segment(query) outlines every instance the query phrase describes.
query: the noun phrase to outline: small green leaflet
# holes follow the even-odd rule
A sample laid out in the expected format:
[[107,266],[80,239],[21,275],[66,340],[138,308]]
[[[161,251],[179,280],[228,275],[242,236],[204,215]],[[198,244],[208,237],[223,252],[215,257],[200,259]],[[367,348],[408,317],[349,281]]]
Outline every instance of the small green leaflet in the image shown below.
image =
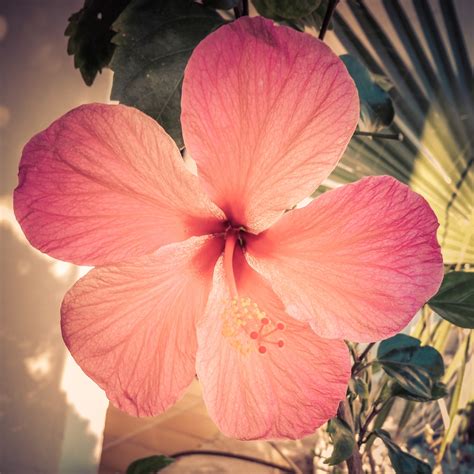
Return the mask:
[[333,451],[330,457],[324,461],[325,464],[336,465],[348,459],[352,454],[355,443],[354,435],[351,429],[346,422],[336,417],[329,421],[327,430],[330,436],[334,446]]
[[158,472],[172,463],[175,460],[162,455],[155,455],[148,457],[139,459],[131,463],[126,470],[126,474],[149,474],[153,473]]

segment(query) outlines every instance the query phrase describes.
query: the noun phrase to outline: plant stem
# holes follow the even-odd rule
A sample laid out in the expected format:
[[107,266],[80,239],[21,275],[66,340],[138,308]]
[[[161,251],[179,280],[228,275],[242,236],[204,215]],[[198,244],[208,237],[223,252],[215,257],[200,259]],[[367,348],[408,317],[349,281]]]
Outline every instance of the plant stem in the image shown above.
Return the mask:
[[364,360],[372,348],[375,344],[376,343],[369,343],[358,358],[356,359],[351,371],[352,375],[356,374],[362,370],[363,364],[362,364]]
[[319,40],[323,40],[326,33],[332,16],[339,1],[340,0],[329,0],[328,6],[325,14],[319,35]]
[[243,16],[248,16],[249,14],[249,7],[248,0],[241,0],[238,6],[237,6],[233,9],[236,20],[237,19]]
[[375,344],[373,341],[371,344],[370,342],[361,354],[359,358],[359,362],[363,361],[369,352]]
[[369,461],[371,468],[371,472],[374,473],[376,472],[376,465],[373,457],[371,448],[369,448],[366,450]]
[[360,446],[365,442],[364,437],[368,429],[370,423],[381,410],[382,409],[377,406],[377,404],[375,404],[365,421],[360,430],[358,445]]
[[[364,474],[362,467],[362,461],[360,453],[358,444],[356,443],[353,450],[352,456],[345,461],[347,465],[349,474]],[[338,417],[343,420],[354,430],[354,422],[348,400],[346,398],[340,402],[338,409]]]
[[372,364],[377,361],[372,361],[365,364],[355,364],[352,369],[351,372],[351,376],[353,377],[368,367],[372,365]]
[[382,402],[379,400],[375,401],[372,410],[367,417],[365,421],[360,430],[358,444],[360,447],[363,443],[367,442],[368,438],[364,439],[365,435],[366,434],[370,424],[375,417],[382,411],[385,406],[392,398],[389,398]]
[[395,140],[399,141],[403,141],[403,135],[400,133],[383,133],[371,132],[359,131],[355,131],[353,136],[364,136],[372,138],[385,139]]
[[214,456],[238,459],[240,460],[262,465],[276,469],[291,474],[295,474],[295,472],[292,468],[280,465],[272,462],[246,455],[220,451],[210,450],[190,450],[188,451],[183,451],[175,453],[170,455],[171,458],[176,458],[190,456]]

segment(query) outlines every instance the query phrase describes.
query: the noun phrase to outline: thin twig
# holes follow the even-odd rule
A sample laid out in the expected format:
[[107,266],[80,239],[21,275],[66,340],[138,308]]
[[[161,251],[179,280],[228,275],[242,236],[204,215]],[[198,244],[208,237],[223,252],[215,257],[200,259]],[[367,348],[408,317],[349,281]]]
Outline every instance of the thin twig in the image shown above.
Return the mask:
[[360,446],[366,442],[370,436],[370,434],[365,440],[364,438],[366,434],[370,424],[375,417],[380,413],[389,399],[388,399],[383,402],[375,401],[371,412],[370,412],[360,430],[359,435],[358,445]]
[[348,348],[350,352],[355,366],[359,360],[358,355],[356,349],[356,347],[352,345],[353,344],[348,341],[345,341]]
[[209,450],[191,450],[187,451],[183,451],[175,453],[169,456],[171,458],[175,458],[198,455],[223,457],[236,459],[266,466],[281,470],[281,471],[292,474],[295,474],[295,471],[291,468],[284,466],[268,461],[250,456],[245,455],[219,451]]
[[353,136],[361,136],[380,139],[387,139],[401,141],[404,139],[403,134],[399,133],[383,133],[371,132],[359,131],[355,131]]
[[366,357],[372,348],[375,344],[373,341],[371,344],[370,342],[361,354],[358,361],[359,363],[363,361]]
[[354,376],[361,372],[365,369],[372,365],[376,361],[372,361],[365,364],[356,366],[353,366],[351,373],[352,376]]
[[370,448],[366,450],[369,461],[369,463],[371,467],[371,471],[372,473],[376,473],[376,466],[375,461],[373,457],[372,450],[371,448]]
[[[349,474],[363,474],[362,461],[361,456],[359,450],[359,446],[356,442],[352,454],[346,461],[347,466],[348,468]],[[337,413],[338,417],[346,422],[353,431],[354,429],[354,422],[348,400],[346,398],[340,402]]]
[[363,362],[370,351],[375,344],[376,343],[369,343],[355,362],[352,368],[351,373],[353,375],[355,375],[361,371],[362,367],[366,368],[367,364],[364,367],[363,364]]
[[275,442],[271,441],[268,441],[269,445],[276,451],[277,451],[280,456],[288,463],[290,467],[294,470],[295,474],[303,474],[303,473],[299,467],[294,463],[290,457],[284,454],[284,453],[278,446]]
[[237,19],[243,16],[248,16],[249,14],[249,9],[248,0],[241,0],[238,6],[233,8],[235,19]]
[[323,40],[329,26],[330,21],[332,16],[339,1],[340,0],[329,0],[328,6],[325,14],[319,35],[319,40]]

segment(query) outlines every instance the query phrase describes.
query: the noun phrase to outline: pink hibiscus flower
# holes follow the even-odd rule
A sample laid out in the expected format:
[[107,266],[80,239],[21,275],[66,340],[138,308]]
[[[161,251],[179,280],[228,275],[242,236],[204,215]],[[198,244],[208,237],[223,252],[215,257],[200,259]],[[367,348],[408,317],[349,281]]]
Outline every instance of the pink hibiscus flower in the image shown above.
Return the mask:
[[392,335],[404,328],[424,302],[436,292],[442,278],[442,262],[436,238],[437,219],[423,198],[389,176],[371,177],[323,194],[306,207],[283,213],[316,189],[335,167],[356,127],[359,111],[357,91],[342,62],[321,41],[260,18],[242,18],[208,36],[195,50],[185,71],[182,101],[182,124],[185,143],[198,166],[198,178],[186,170],[175,143],[155,121],[131,107],[94,104],[75,108],[32,139],[24,148],[15,198],[15,214],[31,244],[54,257],[79,264],[96,266],[68,292],[61,308],[64,341],[82,369],[104,389],[112,403],[134,416],[157,415],[176,402],[197,373],[210,416],[225,434],[242,439],[303,437],[332,417],[345,394],[350,372],[350,359],[343,339],[372,342]]

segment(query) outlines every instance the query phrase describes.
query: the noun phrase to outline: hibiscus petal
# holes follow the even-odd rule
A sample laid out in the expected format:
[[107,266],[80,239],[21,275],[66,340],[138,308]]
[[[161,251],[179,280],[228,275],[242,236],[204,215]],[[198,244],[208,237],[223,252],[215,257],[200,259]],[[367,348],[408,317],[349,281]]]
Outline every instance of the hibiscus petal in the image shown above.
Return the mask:
[[358,122],[359,108],[357,91],[342,61],[321,41],[283,26],[274,26],[272,22],[261,17],[251,18],[245,17],[220,28],[202,41],[194,51],[185,71],[182,101],[182,125],[186,146],[197,163],[199,175],[213,200],[235,225],[242,225],[255,232],[265,229],[280,216],[282,212],[309,195],[333,169],[345,149]]
[[219,254],[222,250],[222,241],[209,237],[195,237],[184,242],[163,247],[153,255],[137,258],[134,262],[93,269],[68,292],[61,308],[63,337],[74,358],[88,376],[105,390],[110,401],[119,408],[134,416],[151,416],[161,413],[178,399],[194,377],[196,345],[195,325],[197,317],[202,317],[211,286],[213,269]]
[[[205,315],[198,325],[197,373],[203,388],[203,395],[210,415],[222,432],[228,436],[243,439],[300,438],[311,433],[335,414],[339,402],[344,398],[350,373],[350,363],[347,348],[343,342],[323,339],[314,334],[309,325],[295,321],[285,314],[282,303],[264,280],[247,265],[241,251],[237,251],[234,263],[242,313],[247,309],[244,325],[239,323],[235,313],[230,313],[227,304],[230,298],[221,258],[216,267],[213,285]],[[265,312],[263,320],[257,316]],[[260,327],[260,337],[256,337]]]
[[390,176],[367,178],[323,194],[306,207],[288,213],[270,229],[259,236],[248,238],[247,245],[249,263],[270,281],[273,289],[281,298],[289,314],[298,319],[310,321],[315,331],[323,337],[370,342],[388,337],[403,329],[421,307],[438,289],[443,276],[443,263],[436,237],[437,219],[426,200]]
[[117,262],[126,258],[148,254],[165,244],[184,240],[190,236],[206,234],[221,226],[216,222],[224,216],[199,188],[198,179],[185,169],[178,149],[172,140],[156,122],[138,110],[120,105],[89,104],[75,109],[59,119],[48,128],[31,139],[24,149],[20,165],[19,185],[15,191],[14,202],[16,216],[31,244],[51,256],[79,264],[94,265]]

